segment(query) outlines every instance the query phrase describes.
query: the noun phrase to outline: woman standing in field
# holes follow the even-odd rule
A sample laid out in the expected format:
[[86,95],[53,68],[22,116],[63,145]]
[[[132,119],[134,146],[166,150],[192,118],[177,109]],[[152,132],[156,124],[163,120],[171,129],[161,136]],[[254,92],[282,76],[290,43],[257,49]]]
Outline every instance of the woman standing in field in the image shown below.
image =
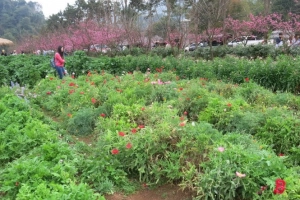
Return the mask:
[[64,75],[64,66],[65,62],[64,57],[64,48],[61,46],[59,46],[57,52],[56,52],[54,57],[55,59],[55,66],[56,70],[58,73],[60,79],[62,79]]

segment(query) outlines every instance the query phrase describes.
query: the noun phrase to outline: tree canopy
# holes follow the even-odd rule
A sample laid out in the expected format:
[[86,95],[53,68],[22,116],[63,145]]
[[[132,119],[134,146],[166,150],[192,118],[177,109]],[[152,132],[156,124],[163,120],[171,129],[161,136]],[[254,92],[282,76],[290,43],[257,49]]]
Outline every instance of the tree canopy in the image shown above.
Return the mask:
[[0,0],[0,37],[6,38],[14,41],[18,41],[20,39],[24,36],[26,36],[34,34],[38,34],[40,27],[44,24],[45,20],[41,7],[38,3],[30,1],[28,3],[24,0]]

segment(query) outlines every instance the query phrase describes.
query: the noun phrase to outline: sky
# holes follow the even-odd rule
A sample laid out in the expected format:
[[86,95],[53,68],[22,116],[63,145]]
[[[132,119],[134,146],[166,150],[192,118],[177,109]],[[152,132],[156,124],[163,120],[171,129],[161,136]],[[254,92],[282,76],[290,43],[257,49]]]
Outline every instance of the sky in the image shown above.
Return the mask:
[[26,0],[27,2],[31,1],[39,3],[42,7],[42,11],[43,11],[45,17],[47,18],[51,15],[53,14],[57,14],[59,11],[63,11],[67,6],[68,2],[70,5],[74,5],[76,1],[77,0]]

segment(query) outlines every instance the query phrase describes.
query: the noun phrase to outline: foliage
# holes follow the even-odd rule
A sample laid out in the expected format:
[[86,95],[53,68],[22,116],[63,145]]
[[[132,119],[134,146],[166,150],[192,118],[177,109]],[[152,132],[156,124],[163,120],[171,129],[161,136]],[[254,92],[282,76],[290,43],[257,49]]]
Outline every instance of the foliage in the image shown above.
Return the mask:
[[91,108],[79,108],[81,109],[77,111],[75,116],[72,115],[71,119],[68,121],[67,128],[68,133],[75,135],[85,135],[90,134],[93,132],[95,125],[96,118],[95,114]]
[[[77,170],[75,161],[82,158],[72,151],[69,145],[58,140],[58,134],[49,126],[43,123],[40,119],[40,113],[36,111],[23,100],[14,95],[11,91],[6,91],[5,95],[1,95],[0,112],[2,121],[0,127],[1,146],[0,191],[1,199],[48,199],[52,198],[77,199],[99,199],[103,198],[99,194],[95,194],[86,183],[78,183],[76,178]],[[1,93],[5,91],[4,88],[1,88]]]
[[[39,31],[44,22],[45,22],[43,14],[38,10],[39,4],[36,2],[28,2],[21,0],[16,1],[10,0],[2,0],[0,3],[1,12],[0,15],[1,20],[0,25],[1,29],[0,32],[1,37],[15,41],[19,40],[26,35],[30,35],[35,33]],[[25,51],[27,49],[22,49]]]
[[31,109],[25,102],[19,101],[18,97],[17,97],[12,94],[8,94],[1,98],[1,104],[0,102],[1,110],[0,114],[1,120],[0,126],[1,148],[1,152],[0,163],[4,165],[20,157],[24,154],[28,153],[31,149],[37,147],[45,142],[55,140],[55,134],[51,131],[50,127],[38,119],[39,116],[34,112],[31,111]]
[[203,174],[197,173],[196,184],[198,195],[196,199],[268,199],[273,199],[273,193],[275,180],[283,176],[290,186],[283,195],[283,198],[287,198],[287,193],[293,193],[293,190],[299,190],[299,186],[297,186],[297,182],[292,182],[288,181],[296,174],[285,167],[285,166],[282,162],[282,158],[275,155],[266,150],[261,149],[265,147],[252,142],[250,137],[245,135],[229,134],[216,142],[215,150],[210,152],[208,156],[209,161],[200,164]]
[[[5,117],[0,129],[1,136],[5,142],[3,165],[0,169],[0,194],[5,198],[33,198],[39,196],[46,198],[50,195],[61,197],[67,194],[60,188],[64,188],[77,198],[97,198],[98,194],[92,195],[91,189],[100,194],[113,193],[117,191],[128,193],[146,185],[153,186],[170,182],[180,184],[182,188],[188,188],[195,192],[195,199],[299,199],[299,152],[298,121],[299,98],[291,93],[268,90],[254,82],[257,69],[263,70],[265,76],[277,74],[271,71],[273,65],[277,66],[275,71],[284,74],[284,66],[290,63],[288,67],[297,68],[297,58],[292,62],[284,55],[275,64],[271,58],[264,60],[250,60],[227,57],[210,61],[194,61],[183,57],[181,62],[172,57],[166,57],[163,61],[156,57],[140,57],[126,56],[123,60],[116,58],[102,57],[107,64],[112,60],[111,71],[129,68],[133,71],[124,71],[120,75],[106,73],[109,69],[89,70],[74,78],[67,76],[62,80],[50,75],[42,80],[26,93],[26,101],[15,97],[6,86],[0,92],[0,111]],[[287,182],[283,194],[273,194],[275,182],[279,178]],[[35,109],[40,109],[55,120],[57,125],[48,126]],[[90,69],[95,68],[102,58],[87,58],[93,60],[94,65]],[[262,67],[270,65],[269,72]],[[275,81],[284,81],[276,76]],[[12,136],[7,134],[17,129]],[[140,66],[135,71],[133,66]],[[23,137],[29,135],[33,137]]]

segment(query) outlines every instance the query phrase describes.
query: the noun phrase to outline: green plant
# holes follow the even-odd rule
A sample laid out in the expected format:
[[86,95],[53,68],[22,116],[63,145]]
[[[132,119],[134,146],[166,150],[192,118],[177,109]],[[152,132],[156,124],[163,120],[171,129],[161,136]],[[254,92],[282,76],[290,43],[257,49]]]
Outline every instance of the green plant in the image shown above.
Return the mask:
[[81,108],[75,115],[71,115],[73,116],[68,120],[67,127],[67,132],[73,135],[87,135],[92,133],[94,129],[95,125],[95,122],[98,116],[96,116],[94,110],[90,108]]

